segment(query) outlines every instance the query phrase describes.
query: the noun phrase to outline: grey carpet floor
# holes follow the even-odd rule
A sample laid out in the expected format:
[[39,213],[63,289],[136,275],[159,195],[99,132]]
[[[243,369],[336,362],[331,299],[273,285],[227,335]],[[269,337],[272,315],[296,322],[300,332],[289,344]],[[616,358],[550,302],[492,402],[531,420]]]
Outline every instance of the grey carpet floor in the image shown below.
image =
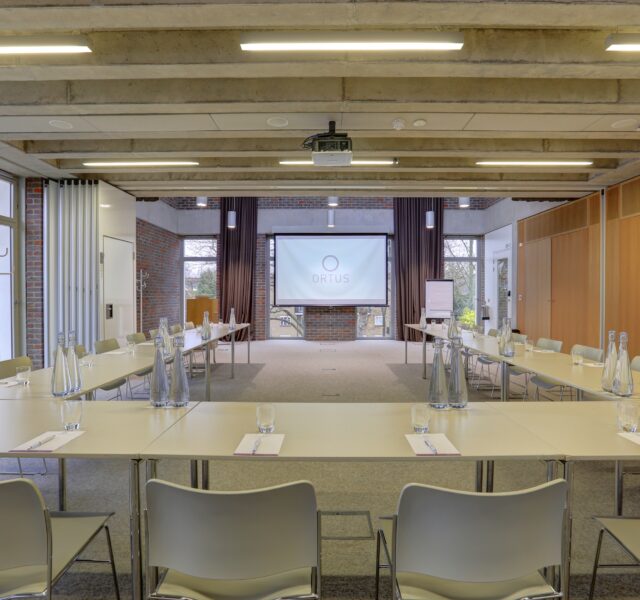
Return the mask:
[[[252,343],[252,364],[246,364],[246,344],[237,344],[236,378],[230,380],[230,346],[221,345],[216,352],[217,363],[211,372],[214,401],[281,402],[407,402],[424,400],[429,383],[421,378],[421,344],[409,344],[409,365],[404,365],[404,343],[378,340],[334,343],[317,343],[289,340]],[[393,513],[400,490],[407,482],[423,482],[459,489],[474,489],[474,466],[463,462],[439,464],[432,461],[422,465],[395,463],[324,463],[212,461],[210,465],[212,489],[246,489],[301,479],[312,480],[317,490],[321,510],[329,512],[369,512],[375,529],[379,516]],[[126,461],[96,461],[74,460],[68,463],[69,510],[115,510],[112,527],[118,569],[125,598],[130,595],[127,491],[129,470]],[[609,463],[579,463],[575,470],[573,562],[573,599],[586,598],[598,530],[591,516],[613,514],[613,465]],[[374,539],[325,539],[322,544],[324,598],[373,598]],[[58,585],[55,596],[61,600],[98,599],[114,597],[105,567],[79,564]],[[519,489],[545,481],[545,467],[540,462],[497,462],[496,467],[496,491]],[[640,570],[604,572],[599,581],[596,598],[640,600]],[[333,538],[366,537],[369,531],[366,517],[359,514],[352,516],[328,515],[323,518],[323,535]],[[183,461],[162,461],[159,466],[159,477],[182,483],[188,482],[188,464]],[[640,477],[629,477],[626,484],[625,514],[640,517]],[[50,476],[34,475],[49,504],[55,508],[56,494],[55,461],[49,461]],[[192,400],[202,400],[205,392],[201,374],[191,382]],[[604,547],[604,561],[624,560],[624,555],[610,544]],[[87,554],[94,557],[105,557],[105,544],[97,539]],[[489,391],[471,392],[472,402],[490,399]],[[0,465],[2,471],[15,468],[15,461],[3,460]],[[25,461],[30,469],[39,470],[41,461]],[[513,395],[521,394],[514,381]]]

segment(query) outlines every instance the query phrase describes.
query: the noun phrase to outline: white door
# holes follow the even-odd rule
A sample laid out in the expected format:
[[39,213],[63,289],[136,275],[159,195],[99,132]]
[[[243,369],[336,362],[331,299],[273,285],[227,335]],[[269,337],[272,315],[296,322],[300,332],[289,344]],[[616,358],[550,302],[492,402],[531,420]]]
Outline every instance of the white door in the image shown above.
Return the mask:
[[104,260],[103,265],[103,324],[104,338],[121,338],[136,331],[135,320],[135,308],[136,304],[134,270],[134,256],[133,243],[115,238],[104,236],[103,241]]

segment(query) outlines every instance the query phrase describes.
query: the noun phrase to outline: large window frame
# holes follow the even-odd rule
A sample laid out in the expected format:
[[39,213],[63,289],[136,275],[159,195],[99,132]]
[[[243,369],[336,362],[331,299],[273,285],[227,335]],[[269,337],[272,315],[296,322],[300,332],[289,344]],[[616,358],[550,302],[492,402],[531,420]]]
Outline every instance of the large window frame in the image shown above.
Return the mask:
[[[456,288],[456,283],[454,278],[451,273],[447,273],[447,264],[457,263],[464,264],[475,264],[475,285],[474,308],[475,316],[473,324],[477,326],[480,322],[480,310],[482,303],[483,267],[484,254],[483,247],[483,237],[470,235],[450,235],[443,238],[443,269],[445,278],[450,279],[454,279],[454,295]],[[475,255],[463,256],[447,256],[447,243],[454,240],[465,241],[471,241],[475,242]],[[459,320],[464,315],[456,314]],[[454,307],[455,305],[455,295],[454,297]]]
[[[23,306],[24,290],[22,286],[21,272],[24,268],[24,261],[21,250],[22,231],[20,225],[24,221],[20,212],[18,179],[10,174],[0,171],[0,180],[10,186],[9,194],[10,202],[10,215],[0,215],[0,225],[8,227],[10,236],[10,246],[7,250],[11,257],[8,271],[3,270],[1,275],[8,275],[11,289],[10,311],[11,313],[9,321],[10,331],[10,349],[9,356],[1,356],[0,360],[7,358],[12,358],[22,353],[25,342],[21,335],[22,329],[21,324],[24,312]],[[5,252],[1,247],[0,252]]]
[[[219,299],[219,291],[217,287],[217,277],[218,241],[217,236],[210,235],[206,236],[185,236],[181,242],[181,300],[182,304],[181,309],[181,313],[183,316],[183,321],[186,321],[187,296],[186,289],[185,264],[197,262],[206,263],[214,263],[214,279],[216,286],[215,293],[212,298]],[[213,244],[213,255],[186,255],[187,241],[194,240],[211,241]]]

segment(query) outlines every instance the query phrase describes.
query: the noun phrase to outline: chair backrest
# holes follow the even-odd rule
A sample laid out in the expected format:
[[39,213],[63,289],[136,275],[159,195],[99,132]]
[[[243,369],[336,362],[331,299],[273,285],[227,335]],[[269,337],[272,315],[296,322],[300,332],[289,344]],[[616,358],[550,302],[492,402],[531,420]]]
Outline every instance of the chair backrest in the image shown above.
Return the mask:
[[512,340],[516,343],[525,343],[527,339],[527,335],[519,333],[512,333]]
[[99,354],[107,352],[118,349],[120,347],[118,341],[114,337],[109,339],[99,340],[95,342],[95,350],[96,354]]
[[182,326],[179,324],[174,324],[170,326],[169,333],[172,335],[174,335],[182,332],[183,330]]
[[640,355],[634,357],[631,362],[630,365],[631,369],[635,371],[640,371]]
[[75,347],[75,351],[76,355],[79,359],[82,358],[87,355],[86,347],[82,344],[76,344]]
[[138,333],[133,333],[126,336],[127,342],[131,342],[137,344],[145,342],[146,340],[145,334],[142,332],[136,332]]
[[4,361],[0,361],[0,379],[16,376],[16,367],[27,366],[32,367],[32,361],[30,357],[26,356],[21,356],[15,358],[6,360]]
[[160,329],[150,329],[149,332],[151,340],[154,340],[158,334],[159,330]]
[[494,328],[491,328],[487,333],[487,335],[493,337],[497,337],[498,334],[498,330]]
[[546,338],[539,338],[536,344],[538,348],[547,350],[551,350],[556,352],[560,352],[562,348],[563,342],[559,340],[554,340]]
[[49,524],[44,501],[37,487],[30,481],[26,479],[14,479],[0,482],[0,538],[4,541],[0,546],[0,572],[12,568],[41,566],[46,568],[48,561],[48,538]]
[[192,576],[210,579],[247,579],[263,577],[299,568],[318,567],[318,533],[316,496],[312,484],[304,481],[264,489],[240,492],[225,492],[198,490],[158,480],[150,480],[146,485],[149,565],[170,568]]
[[408,484],[401,492],[397,514],[395,549],[396,572],[412,572],[452,580],[468,582],[493,582],[504,581],[526,575],[546,566],[558,565],[561,561],[563,522],[566,500],[566,481],[556,480],[533,488],[515,492],[488,494],[457,491],[418,484]]
[[195,329],[195,325],[194,322],[190,321],[186,321],[185,324],[184,329],[186,330],[190,330]]
[[579,354],[584,358],[596,362],[602,362],[604,355],[604,351],[599,348],[590,347],[578,344],[574,344],[571,349],[571,354]]

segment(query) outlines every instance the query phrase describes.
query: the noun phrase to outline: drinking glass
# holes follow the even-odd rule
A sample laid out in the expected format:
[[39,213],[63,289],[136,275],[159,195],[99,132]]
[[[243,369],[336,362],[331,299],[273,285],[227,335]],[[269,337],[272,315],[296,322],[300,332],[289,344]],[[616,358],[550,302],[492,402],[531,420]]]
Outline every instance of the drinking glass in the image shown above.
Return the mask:
[[136,343],[131,341],[127,342],[127,347],[129,354],[133,355],[135,352]]
[[31,370],[31,366],[20,366],[16,368],[16,380],[22,383],[22,385],[28,385],[30,381]]
[[63,429],[67,431],[79,430],[83,413],[83,406],[84,400],[80,397],[77,398],[61,400],[60,408],[61,412],[61,418]]
[[534,347],[533,343],[532,343],[527,340],[525,343],[525,352],[532,352]]
[[583,363],[583,355],[577,352],[572,352],[571,355],[573,365],[582,365]]
[[413,429],[415,433],[425,433],[429,431],[430,415],[430,410],[428,405],[424,403],[417,403],[412,405],[411,410],[411,420]]
[[258,404],[256,411],[257,426],[260,433],[273,433],[275,430],[275,406],[271,404]]
[[640,402],[634,400],[626,399],[617,401],[617,422],[618,430],[622,432],[636,432],[638,429],[638,424],[640,412]]

